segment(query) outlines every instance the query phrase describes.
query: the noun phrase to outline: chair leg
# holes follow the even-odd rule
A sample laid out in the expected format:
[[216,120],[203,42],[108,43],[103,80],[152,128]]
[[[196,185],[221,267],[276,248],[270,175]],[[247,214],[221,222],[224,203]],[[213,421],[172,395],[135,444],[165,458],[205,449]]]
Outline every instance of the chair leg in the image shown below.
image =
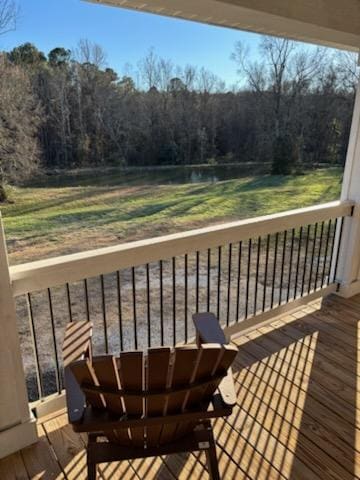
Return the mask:
[[216,452],[216,445],[213,439],[210,443],[210,448],[206,450],[207,464],[208,464],[210,479],[213,480],[220,480],[220,476],[218,466],[218,462]]
[[89,461],[89,457],[87,460],[88,478],[88,480],[96,480],[96,464],[92,462]]

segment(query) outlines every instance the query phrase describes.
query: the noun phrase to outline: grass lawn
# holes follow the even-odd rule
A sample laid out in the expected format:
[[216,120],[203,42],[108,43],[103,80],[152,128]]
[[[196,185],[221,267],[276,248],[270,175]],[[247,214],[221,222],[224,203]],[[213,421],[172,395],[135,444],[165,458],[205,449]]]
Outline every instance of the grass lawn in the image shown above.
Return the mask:
[[236,220],[331,201],[340,197],[342,169],[314,170],[300,176],[274,176],[266,175],[240,178],[210,183],[200,183],[149,185],[105,185],[38,188],[11,188],[9,194],[14,203],[2,205],[1,210],[4,219],[11,264],[17,263],[149,237],[160,235],[221,222],[225,220]]

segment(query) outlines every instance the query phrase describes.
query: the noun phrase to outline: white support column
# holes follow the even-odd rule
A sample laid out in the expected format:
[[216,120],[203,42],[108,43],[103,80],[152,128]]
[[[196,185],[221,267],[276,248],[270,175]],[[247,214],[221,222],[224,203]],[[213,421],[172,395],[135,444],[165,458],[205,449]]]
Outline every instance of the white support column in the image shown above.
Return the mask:
[[341,200],[348,200],[356,202],[352,218],[346,218],[343,231],[342,242],[337,273],[337,279],[340,285],[339,294],[345,297],[349,297],[360,293],[360,81],[357,89],[347,155],[342,188]]
[[29,410],[28,400],[24,372],[22,363],[19,338],[16,321],[16,310],[10,282],[8,259],[4,231],[0,213],[0,458],[4,457],[37,441],[36,423]]

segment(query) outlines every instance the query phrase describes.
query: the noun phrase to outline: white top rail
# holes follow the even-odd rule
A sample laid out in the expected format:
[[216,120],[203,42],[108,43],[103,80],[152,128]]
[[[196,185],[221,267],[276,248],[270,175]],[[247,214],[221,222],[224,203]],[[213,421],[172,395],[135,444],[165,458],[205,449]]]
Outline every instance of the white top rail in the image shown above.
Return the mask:
[[33,262],[10,267],[10,274],[14,296],[45,289],[116,271],[124,268],[133,267],[189,253],[203,250],[282,231],[339,217],[351,215],[353,203],[336,201],[329,203],[283,212],[189,231],[88,251]]

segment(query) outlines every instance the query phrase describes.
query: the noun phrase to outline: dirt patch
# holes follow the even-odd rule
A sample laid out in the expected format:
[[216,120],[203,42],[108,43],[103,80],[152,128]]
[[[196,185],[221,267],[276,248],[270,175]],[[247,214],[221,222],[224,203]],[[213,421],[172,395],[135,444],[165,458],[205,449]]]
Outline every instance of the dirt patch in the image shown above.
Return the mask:
[[[69,321],[90,320],[94,323],[94,354],[101,354],[107,350],[116,355],[122,350],[145,349],[150,346],[169,345],[185,342],[194,336],[191,316],[196,311],[211,311],[217,315],[223,325],[230,324],[275,306],[281,302],[309,292],[315,287],[319,288],[323,282],[327,283],[330,264],[330,255],[326,253],[324,240],[320,245],[320,239],[309,238],[307,258],[305,256],[307,243],[303,237],[299,256],[299,240],[295,237],[293,245],[289,234],[286,241],[281,234],[275,250],[275,238],[270,239],[268,252],[264,240],[259,247],[258,241],[238,243],[218,249],[191,254],[164,261],[130,269],[51,289],[50,296],[47,290],[30,295],[32,317],[29,317],[28,298],[20,297],[17,302],[19,329],[25,369],[28,381],[29,393],[32,401],[39,396],[35,374],[37,365],[31,330],[31,318],[34,326],[40,374],[43,381],[43,396],[52,393],[57,390],[56,373],[56,358],[61,368],[61,345],[65,326]],[[55,343],[53,335],[53,327],[55,332]]]

